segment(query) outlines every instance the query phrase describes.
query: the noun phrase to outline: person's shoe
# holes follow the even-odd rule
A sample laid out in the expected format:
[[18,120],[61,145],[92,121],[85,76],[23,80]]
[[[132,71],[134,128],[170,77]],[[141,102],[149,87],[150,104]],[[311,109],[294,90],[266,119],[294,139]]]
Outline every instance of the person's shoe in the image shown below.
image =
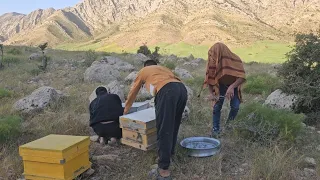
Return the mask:
[[108,145],[115,145],[117,143],[117,139],[115,138],[110,138],[109,142],[108,140]]
[[100,137],[99,140],[100,144],[105,145],[106,143],[106,141],[104,137]]
[[211,137],[217,139],[219,139],[221,136],[220,131],[215,131],[213,130],[211,134]]
[[152,169],[149,173],[148,175],[149,179],[150,180],[172,180],[172,178],[170,174],[168,177],[162,177],[159,172],[159,168],[155,168],[157,169]]

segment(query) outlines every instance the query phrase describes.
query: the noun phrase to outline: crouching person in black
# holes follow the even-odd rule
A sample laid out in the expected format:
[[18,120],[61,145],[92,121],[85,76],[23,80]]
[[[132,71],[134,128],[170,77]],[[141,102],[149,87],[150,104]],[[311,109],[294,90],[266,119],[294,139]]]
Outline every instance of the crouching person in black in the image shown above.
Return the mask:
[[90,112],[90,127],[92,127],[95,132],[99,137],[101,143],[107,142],[112,144],[116,142],[116,140],[122,138],[122,131],[119,125],[119,117],[123,115],[123,110],[122,103],[118,95],[114,94],[110,94],[105,87],[97,87],[96,92],[97,98],[92,101],[89,108]]

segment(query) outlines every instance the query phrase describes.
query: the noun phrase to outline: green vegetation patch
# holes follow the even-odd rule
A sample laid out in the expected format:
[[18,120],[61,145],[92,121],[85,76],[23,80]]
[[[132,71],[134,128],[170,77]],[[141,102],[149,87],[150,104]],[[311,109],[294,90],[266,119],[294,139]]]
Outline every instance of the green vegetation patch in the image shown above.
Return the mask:
[[21,131],[21,126],[22,118],[18,116],[7,116],[1,117],[0,115],[0,142],[3,142],[15,137],[19,136],[19,135]]
[[10,91],[3,88],[0,88],[0,99],[7,97],[11,97],[13,93]]
[[[242,58],[244,62],[253,62],[251,61],[266,63],[281,63],[285,61],[285,54],[291,50],[290,43],[271,41],[259,41],[255,43],[247,46],[236,47],[230,49]],[[156,47],[160,47],[159,53],[163,55],[169,55],[174,54],[183,57],[187,57],[191,54],[196,57],[207,59],[208,51],[211,45],[194,45],[183,42],[173,44],[163,43],[154,44],[149,46],[150,49],[154,49]],[[116,44],[107,44],[105,45],[100,42],[96,42],[92,42],[80,43],[73,43],[63,44],[56,47],[57,49],[70,50],[85,50],[94,49],[92,50],[111,52],[121,53],[125,52],[130,53],[136,53],[137,47],[128,48],[124,48]],[[212,45],[215,43],[213,41]]]
[[176,64],[175,63],[170,61],[167,61],[162,64],[161,65],[168,68],[169,69],[174,70],[176,68]]
[[295,114],[289,111],[273,109],[258,103],[249,103],[251,104],[244,105],[239,114],[236,121],[233,124],[235,128],[237,133],[242,137],[249,140],[258,141],[262,143],[267,142],[274,140],[285,140],[294,141],[297,136],[301,133],[302,129],[302,122],[304,118],[304,115]]
[[260,41],[248,46],[231,49],[238,55],[239,55],[244,62],[251,62],[253,61],[263,63],[282,63],[286,61],[286,53],[287,53],[293,49],[289,46],[292,44],[279,42],[269,41]]
[[243,89],[245,93],[254,94],[267,95],[271,93],[271,92],[275,90],[280,86],[280,82],[279,78],[268,74],[259,74],[255,75],[251,75],[247,77],[247,80],[245,84]]

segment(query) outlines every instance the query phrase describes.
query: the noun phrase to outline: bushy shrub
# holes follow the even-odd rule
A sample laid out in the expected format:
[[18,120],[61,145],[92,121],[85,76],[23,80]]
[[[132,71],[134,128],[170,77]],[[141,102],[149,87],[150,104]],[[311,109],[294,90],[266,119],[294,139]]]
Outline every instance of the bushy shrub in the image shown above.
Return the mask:
[[283,77],[284,82],[282,88],[285,92],[295,94],[299,96],[298,102],[296,103],[294,108],[296,112],[309,114],[311,113],[320,112],[320,47],[320,35],[312,34],[298,34],[296,37],[296,44],[291,52],[286,55],[288,59],[282,66],[279,70],[279,75]]
[[42,71],[41,69],[32,69],[30,72],[30,74],[34,76],[38,76]]
[[1,88],[0,89],[0,99],[7,97],[8,97],[12,96],[12,92],[11,92],[8,90]]
[[159,53],[160,47],[155,47],[155,51],[151,54],[151,58],[157,62],[158,64],[159,62],[160,54]]
[[21,121],[22,121],[21,117],[17,116],[9,116],[1,117],[0,115],[0,142],[3,142],[12,138],[19,136],[19,135],[21,131]]
[[42,60],[41,66],[40,64],[38,67],[39,69],[45,71],[47,68],[47,66],[49,59],[45,54],[45,50],[48,46],[48,45],[47,41],[46,43],[40,44],[38,47],[41,49],[42,53],[42,57],[43,55]]
[[85,66],[89,67],[89,65],[90,67],[92,63],[98,58],[98,54],[93,50],[88,50],[90,51],[86,51],[85,54],[85,63],[84,61]]
[[257,75],[251,75],[247,77],[247,80],[245,84],[243,89],[245,93],[254,94],[258,94],[262,95],[269,94],[273,91],[280,87],[280,81],[278,77],[275,77],[268,74],[259,74]]
[[16,57],[5,57],[3,61],[3,63],[7,65],[8,67],[13,64],[16,64],[20,62],[20,59]]
[[141,45],[137,51],[137,53],[141,53],[153,60],[157,62],[158,64],[159,62],[160,55],[159,53],[160,47],[156,46],[158,47],[155,47],[155,49],[153,53],[151,53],[151,52],[147,45],[144,44],[142,47]]
[[183,81],[189,86],[193,87],[195,89],[199,88],[198,89],[200,90],[203,86],[204,80],[204,76],[198,76],[194,77],[194,79],[187,79]]
[[151,51],[149,50],[148,46],[144,45],[142,47],[141,45],[137,51],[137,53],[141,53],[147,56],[150,56],[151,55]]
[[163,65],[163,66],[168,68],[169,69],[174,70],[176,68],[176,64],[173,62],[167,61],[161,65]]
[[249,140],[258,141],[262,143],[267,143],[273,140],[287,140],[294,141],[297,136],[301,133],[302,129],[302,123],[304,116],[287,111],[283,110],[279,110],[273,109],[258,103],[251,103],[244,106],[239,113],[236,121],[232,122],[237,134]]
[[16,55],[21,55],[22,53],[19,49],[15,48],[10,49],[7,53],[9,54]]

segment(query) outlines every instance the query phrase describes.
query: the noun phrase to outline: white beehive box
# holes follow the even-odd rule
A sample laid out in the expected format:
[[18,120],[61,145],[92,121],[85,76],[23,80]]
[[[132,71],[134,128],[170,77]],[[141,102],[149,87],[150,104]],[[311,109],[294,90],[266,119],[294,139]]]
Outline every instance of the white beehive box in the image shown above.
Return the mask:
[[123,144],[127,145],[143,150],[150,150],[156,147],[156,142],[157,138],[156,133],[156,123],[155,108],[149,108],[144,110],[125,115],[120,117],[120,126],[122,129],[122,135],[123,137],[121,141]]

